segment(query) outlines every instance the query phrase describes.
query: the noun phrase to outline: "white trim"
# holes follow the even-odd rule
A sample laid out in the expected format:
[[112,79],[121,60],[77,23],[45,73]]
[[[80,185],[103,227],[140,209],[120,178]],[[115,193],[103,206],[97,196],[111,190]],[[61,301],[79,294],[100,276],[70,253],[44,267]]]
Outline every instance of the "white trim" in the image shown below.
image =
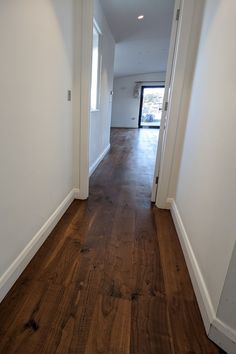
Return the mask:
[[[166,198],[175,196],[175,185],[177,178],[180,160],[183,139],[189,101],[191,94],[191,88],[198,46],[204,4],[204,0],[199,1],[191,0],[181,0],[179,24],[178,27],[172,72],[168,95],[168,107],[165,118],[161,123],[161,129],[163,129],[163,137],[160,131],[161,139],[159,145],[161,145],[158,150],[159,155],[157,160],[160,165],[159,172],[159,180],[156,199],[156,206],[160,208],[166,208]],[[154,188],[153,194],[156,192]]]
[[[92,107],[92,98],[90,94],[90,111],[92,112],[96,112],[100,111],[101,105],[101,90],[102,62],[102,33],[100,28],[94,17],[93,20],[93,32],[95,28],[98,38],[98,56],[97,69],[96,76],[97,74],[96,101],[96,107]],[[93,47],[94,43],[92,37],[92,53],[91,72],[91,83],[92,83],[93,77],[93,68],[92,70],[93,64]],[[92,84],[90,85],[90,89],[92,92]]]
[[166,209],[170,210],[173,202],[173,199],[171,198],[167,198],[166,202],[165,206],[166,204]]
[[209,332],[210,326],[213,321],[215,317],[215,313],[208,291],[203,277],[188,236],[181,217],[177,206],[174,200],[172,198],[171,205],[171,212],[174,223],[177,231],[188,269],[196,296],[206,330],[207,334]]
[[[167,68],[165,76],[165,89],[163,101],[163,107],[168,102],[169,90],[171,83],[174,60],[176,49],[176,45],[179,23],[176,19],[176,15],[177,11],[181,6],[181,0],[175,0],[175,5],[172,23],[172,28],[171,32],[169,52],[168,57]],[[159,178],[160,171],[162,151],[163,141],[165,129],[167,112],[163,108],[162,112],[160,127],[156,157],[155,168],[152,187],[151,201],[156,203],[157,191],[158,187],[156,183],[157,176]]]
[[220,320],[220,319],[216,318],[213,322],[210,329],[209,334],[209,338],[213,341],[220,347],[224,349],[228,354],[235,354],[236,352],[236,331]]
[[212,340],[222,348],[228,352],[226,353],[232,354],[236,353],[236,331],[223,322],[218,318],[213,306],[211,299],[209,294],[200,268],[191,245],[189,237],[186,230],[178,208],[174,199],[168,199],[167,204],[171,205],[171,213],[176,229],[183,252],[197,300],[207,334],[211,340]]
[[88,195],[83,193],[79,188],[74,188],[74,199],[79,200],[86,200],[88,199]]
[[80,189],[76,188],[74,190],[74,198],[78,200],[79,200],[83,199],[81,197]]
[[111,128],[124,129],[139,129],[138,126],[130,126],[126,125],[128,126],[122,125],[124,126],[116,125],[113,124],[111,127]]
[[100,36],[101,34],[102,36],[102,32],[99,25],[98,24],[95,18],[93,18],[93,25],[96,29]]
[[168,93],[168,109],[165,116],[161,123],[161,131],[163,128],[163,137],[161,136],[161,149],[159,146],[158,153],[162,156],[159,156],[159,181],[157,190],[156,205],[160,208],[166,208],[165,202],[168,196],[169,182],[171,174],[172,165],[175,146],[176,132],[178,128],[179,114],[183,89],[188,52],[189,42],[191,34],[192,20],[194,11],[195,1],[193,0],[182,0],[180,4],[180,15],[176,39],[172,68]]
[[89,169],[89,176],[91,176],[101,162],[109,151],[111,146],[110,147],[110,143],[104,150],[94,163],[92,165]]
[[66,197],[63,201],[42,227],[36,234],[23,250],[6,271],[0,278],[0,302],[1,302],[26,267],[47,238],[73,201],[75,193],[73,189]]
[[78,57],[81,56],[81,67],[80,72],[81,76],[80,80],[81,84],[80,111],[80,148],[79,146],[80,154],[79,177],[80,195],[80,199],[87,199],[89,194],[89,154],[90,132],[90,113],[91,91],[91,82],[92,60],[93,31],[93,0],[82,0],[82,33],[81,48],[79,48]]

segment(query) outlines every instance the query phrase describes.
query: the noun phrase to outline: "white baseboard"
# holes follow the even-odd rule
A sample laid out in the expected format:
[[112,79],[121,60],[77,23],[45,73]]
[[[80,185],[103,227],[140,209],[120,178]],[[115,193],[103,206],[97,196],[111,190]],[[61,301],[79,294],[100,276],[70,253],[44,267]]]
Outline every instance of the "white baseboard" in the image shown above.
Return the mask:
[[189,271],[192,283],[197,299],[198,303],[206,330],[207,334],[208,333],[212,322],[215,317],[215,312],[209,295],[200,269],[191,245],[189,239],[176,204],[173,199],[171,202],[171,212],[172,216],[179,238],[184,255],[187,266]]
[[214,342],[220,347],[225,350],[228,354],[235,354],[236,352],[236,331],[234,330],[225,323],[223,322],[218,318],[217,318],[215,319],[214,319],[209,332],[209,338]]
[[215,310],[212,304],[206,285],[199,266],[191,245],[190,241],[177,206],[174,199],[168,199],[168,203],[171,207],[171,212],[172,216],[182,248],[187,266],[198,303],[204,324],[207,334],[211,340],[212,340],[227,352],[227,353],[232,354],[236,353],[236,335],[235,331],[224,323],[218,318]]
[[137,126],[122,126],[116,125],[118,126],[113,125],[115,126],[111,126],[111,128],[124,129],[138,129],[139,128],[137,124]]
[[89,176],[91,176],[98,166],[110,149],[110,143],[104,150],[101,154],[89,169]]
[[0,303],[16,281],[29,263],[56,225],[75,198],[75,192],[76,191],[72,190],[46,222],[19,255],[6,271],[0,278]]

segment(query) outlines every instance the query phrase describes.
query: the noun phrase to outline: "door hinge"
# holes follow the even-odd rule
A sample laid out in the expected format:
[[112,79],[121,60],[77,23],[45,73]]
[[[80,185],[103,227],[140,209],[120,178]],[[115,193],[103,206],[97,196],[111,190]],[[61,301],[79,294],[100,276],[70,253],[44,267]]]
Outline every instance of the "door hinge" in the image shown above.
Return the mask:
[[157,176],[156,179],[156,185],[158,185],[159,180],[159,176]]
[[72,95],[71,90],[68,90],[67,93],[67,100],[70,101],[71,101]]
[[180,9],[177,9],[176,16],[176,21],[178,21],[180,17]]
[[164,110],[167,111],[168,109],[168,102],[165,102]]

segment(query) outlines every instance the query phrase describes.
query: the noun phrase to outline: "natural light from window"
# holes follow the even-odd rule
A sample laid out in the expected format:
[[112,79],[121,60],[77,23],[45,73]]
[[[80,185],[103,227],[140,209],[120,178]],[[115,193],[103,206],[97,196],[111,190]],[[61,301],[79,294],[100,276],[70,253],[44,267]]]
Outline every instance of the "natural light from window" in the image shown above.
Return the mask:
[[99,91],[99,77],[100,71],[99,66],[99,40],[100,35],[95,25],[93,27],[93,44],[92,65],[92,73],[91,94],[91,110],[94,111],[98,109]]

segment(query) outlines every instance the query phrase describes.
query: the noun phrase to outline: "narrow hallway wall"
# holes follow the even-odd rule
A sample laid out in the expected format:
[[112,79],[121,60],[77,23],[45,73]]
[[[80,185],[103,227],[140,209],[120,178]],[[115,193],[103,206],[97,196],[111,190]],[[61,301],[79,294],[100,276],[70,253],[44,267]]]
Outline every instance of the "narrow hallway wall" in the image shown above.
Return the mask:
[[51,0],[39,1],[21,0],[16,2],[4,0],[0,4],[0,49],[1,53],[0,66],[0,95],[1,99],[0,110],[1,123],[0,136],[0,159],[1,167],[0,200],[0,223],[1,227],[0,240],[0,298],[2,297],[1,290],[22,260],[26,261],[27,254],[43,234],[42,227],[63,202],[68,203],[72,199],[73,179],[72,102],[67,101],[67,91],[72,89],[73,65],[73,0]]
[[94,17],[101,32],[101,47],[102,61],[101,74],[100,97],[100,101],[99,110],[91,112],[90,133],[90,174],[94,171],[106,151],[109,149],[110,141],[111,114],[112,98],[111,92],[113,89],[113,81],[114,59],[115,42],[102,10],[99,0],[94,0]]
[[236,329],[233,322],[227,322],[221,311],[217,312],[233,250],[236,239],[235,232],[236,226],[234,201],[236,197],[235,187],[236,173],[234,151],[235,153],[235,132],[236,128],[235,113],[235,88],[236,76],[235,71],[236,49],[235,41],[232,41],[232,30],[236,28],[234,14],[236,5],[233,0],[227,2],[221,1],[207,0],[206,4],[191,98],[176,196],[174,212],[178,219],[182,240],[188,250],[189,256],[198,285],[198,289],[201,295],[210,322],[221,323],[221,330],[227,335],[233,336],[236,343]]

